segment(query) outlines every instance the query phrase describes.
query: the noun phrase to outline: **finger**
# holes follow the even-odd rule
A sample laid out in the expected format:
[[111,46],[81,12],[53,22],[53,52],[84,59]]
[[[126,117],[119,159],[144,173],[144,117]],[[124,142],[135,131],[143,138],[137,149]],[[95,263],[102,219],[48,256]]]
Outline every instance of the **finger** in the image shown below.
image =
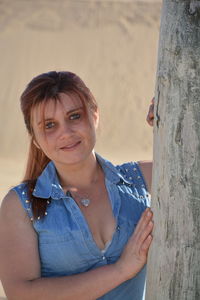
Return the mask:
[[153,239],[153,236],[152,235],[148,235],[148,237],[146,239],[143,243],[141,247],[141,250],[140,251],[144,253],[146,256],[146,254],[148,251]]
[[154,123],[154,118],[150,119],[147,119],[148,124],[153,127]]
[[151,101],[151,102],[153,105],[155,101],[155,97],[153,97]]
[[150,207],[147,207],[143,212],[140,218],[137,226],[139,226],[139,224],[143,222],[143,219],[147,218],[152,216],[153,213]]
[[148,113],[146,120],[149,122],[149,121],[153,121],[154,119],[154,114],[152,113]]
[[152,221],[153,215],[153,213],[149,207],[142,213],[142,216],[141,216],[139,221],[133,234],[137,235],[138,232],[144,229],[144,227],[148,224],[151,219]]
[[154,104],[151,104],[149,108],[148,115],[147,113],[146,121],[147,121],[149,125],[153,126],[154,114]]
[[154,104],[155,103],[151,104],[149,108],[150,112],[153,112],[154,110]]
[[137,239],[143,242],[150,233],[152,232],[154,223],[152,219],[148,219],[150,220],[146,220],[146,224],[145,222],[140,226],[139,230],[136,235],[136,239]]
[[146,240],[146,239],[152,232],[154,225],[154,223],[151,219],[149,222],[138,235],[139,238],[142,243]]
[[136,252],[140,251],[142,247],[142,246],[147,238],[152,232],[154,224],[151,219],[147,225],[146,223],[146,226],[139,231],[137,233],[135,236],[131,237],[131,242],[129,243],[133,242],[135,249]]
[[154,119],[147,121],[150,126],[153,127],[154,123]]
[[151,104],[149,108],[149,110],[148,115],[153,116],[154,116],[154,104]]

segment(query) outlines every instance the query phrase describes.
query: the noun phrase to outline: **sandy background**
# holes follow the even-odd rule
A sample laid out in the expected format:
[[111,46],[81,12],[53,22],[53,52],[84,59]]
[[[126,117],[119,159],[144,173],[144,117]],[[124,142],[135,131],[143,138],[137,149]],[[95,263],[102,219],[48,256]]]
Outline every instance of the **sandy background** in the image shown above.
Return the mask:
[[[0,199],[10,187],[20,182],[23,175],[26,160],[27,144],[28,137],[25,131],[19,105],[19,97],[25,86],[34,76],[40,73],[52,70],[68,70],[77,73],[86,83],[97,99],[100,107],[101,119],[96,150],[102,155],[117,163],[133,160],[143,160],[152,158],[152,130],[146,123],[145,119],[149,103],[154,93],[161,1],[127,1],[106,0],[99,1],[55,0],[0,0],[0,55],[1,59],[0,78],[1,86],[0,101],[1,105],[0,112]],[[0,300],[4,295],[0,286]]]

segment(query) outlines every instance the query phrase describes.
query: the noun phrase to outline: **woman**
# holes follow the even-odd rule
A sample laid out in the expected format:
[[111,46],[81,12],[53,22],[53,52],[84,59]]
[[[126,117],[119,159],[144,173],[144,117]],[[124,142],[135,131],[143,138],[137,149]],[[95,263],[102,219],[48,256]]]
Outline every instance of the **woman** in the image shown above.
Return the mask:
[[148,252],[152,239],[151,233],[153,228],[152,213],[149,207],[149,201],[146,183],[150,192],[151,180],[151,162],[127,163],[120,166],[115,166],[94,152],[95,141],[99,118],[97,103],[89,90],[78,76],[70,72],[49,72],[35,77],[27,86],[21,97],[21,106],[26,126],[30,136],[30,148],[25,178],[22,184],[15,187],[6,195],[1,206],[0,225],[0,233],[1,247],[0,262],[1,266],[0,275],[8,299],[24,300],[39,299],[57,300],[68,299],[121,299],[126,300],[133,299],[138,300],[143,298],[145,279],[145,266]]

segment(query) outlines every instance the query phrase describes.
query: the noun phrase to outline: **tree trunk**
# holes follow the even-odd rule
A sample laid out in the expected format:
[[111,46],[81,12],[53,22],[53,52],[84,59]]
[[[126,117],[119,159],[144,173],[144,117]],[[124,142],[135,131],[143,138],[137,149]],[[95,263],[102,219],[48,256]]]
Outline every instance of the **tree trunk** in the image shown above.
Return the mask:
[[155,98],[154,153],[153,183],[152,204],[155,226],[153,243],[149,255],[146,300],[200,300],[200,294],[200,1],[178,1],[163,0],[159,46],[157,80]]

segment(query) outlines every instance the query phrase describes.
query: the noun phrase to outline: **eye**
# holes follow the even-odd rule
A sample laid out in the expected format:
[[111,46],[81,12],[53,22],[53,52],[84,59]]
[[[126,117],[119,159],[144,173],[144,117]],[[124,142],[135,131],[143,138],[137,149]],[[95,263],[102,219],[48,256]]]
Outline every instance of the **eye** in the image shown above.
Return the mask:
[[45,129],[50,129],[54,127],[55,125],[55,123],[53,122],[49,122],[45,123]]
[[80,113],[73,113],[73,114],[69,116],[70,121],[71,120],[75,120],[80,119],[81,115]]

